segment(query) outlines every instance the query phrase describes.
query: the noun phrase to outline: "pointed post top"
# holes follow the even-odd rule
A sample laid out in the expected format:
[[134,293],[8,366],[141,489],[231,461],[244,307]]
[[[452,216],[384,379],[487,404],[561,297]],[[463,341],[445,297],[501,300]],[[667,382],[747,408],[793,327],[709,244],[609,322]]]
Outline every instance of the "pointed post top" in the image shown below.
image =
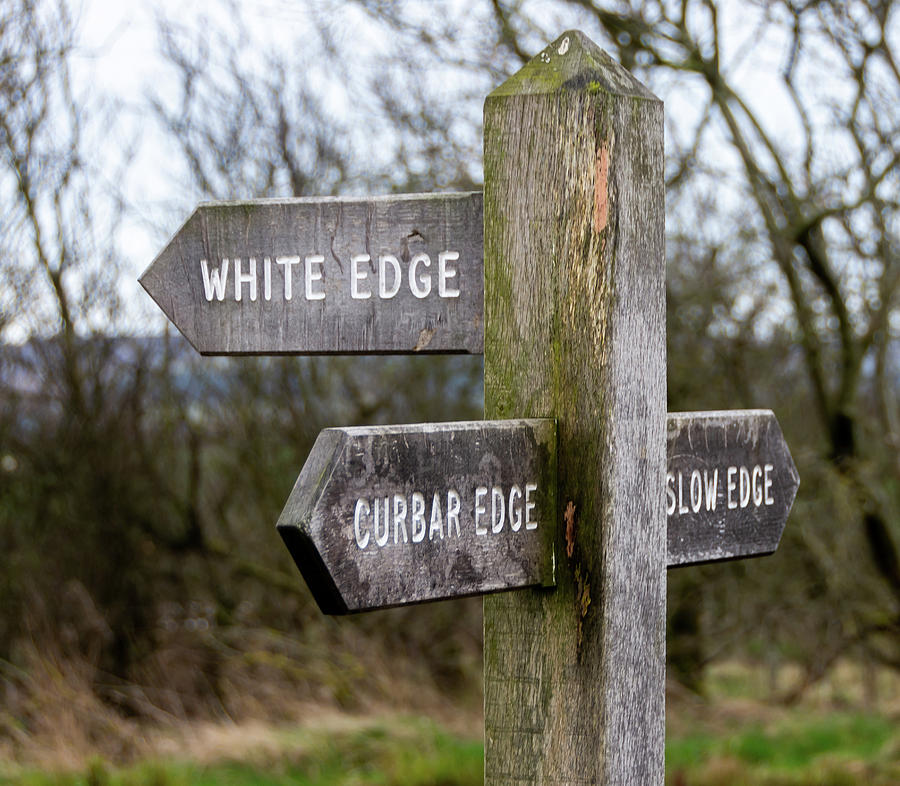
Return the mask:
[[624,68],[579,30],[570,30],[561,35],[491,93],[487,98],[527,94],[546,94],[564,90],[585,90],[589,92],[603,91],[610,95],[631,96],[656,101],[661,101]]

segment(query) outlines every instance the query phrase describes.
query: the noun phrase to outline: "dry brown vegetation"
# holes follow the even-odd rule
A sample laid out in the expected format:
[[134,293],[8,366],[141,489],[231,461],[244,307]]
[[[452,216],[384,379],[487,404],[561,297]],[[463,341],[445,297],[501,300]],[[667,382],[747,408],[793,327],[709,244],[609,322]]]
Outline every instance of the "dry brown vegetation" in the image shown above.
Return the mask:
[[[222,755],[240,758],[273,744],[273,731],[283,726],[345,728],[394,713],[429,716],[448,729],[476,738],[481,734],[480,640],[458,641],[455,661],[438,662],[412,638],[391,641],[353,625],[325,624],[304,634],[291,635],[272,630],[244,628],[239,632],[177,632],[161,638],[158,646],[135,669],[132,683],[104,673],[88,659],[33,640],[21,641],[16,665],[0,663],[5,690],[3,711],[0,717],[0,760],[51,769],[78,769],[97,756],[120,765],[147,758],[186,756],[200,762]],[[478,617],[477,601],[463,601],[454,614]],[[371,624],[390,624],[388,612],[373,616]],[[405,624],[423,624],[406,614]]]

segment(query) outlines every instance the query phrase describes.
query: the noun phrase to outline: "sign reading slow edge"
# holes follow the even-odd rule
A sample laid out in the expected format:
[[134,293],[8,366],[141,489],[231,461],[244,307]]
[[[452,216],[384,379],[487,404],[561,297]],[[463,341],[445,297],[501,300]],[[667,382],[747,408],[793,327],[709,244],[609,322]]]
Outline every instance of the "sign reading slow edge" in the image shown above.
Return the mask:
[[531,586],[554,584],[553,544],[556,503],[556,426],[553,420],[512,420],[356,428],[325,429],[319,436],[276,525],[322,611],[334,614]]
[[799,485],[799,476],[774,414],[768,410],[725,411],[673,413],[667,416],[667,453],[666,500],[669,567],[771,554],[776,550]]
[[[553,420],[515,420],[329,429],[320,434],[276,526],[323,612],[332,614],[554,583],[553,539],[560,517],[556,508],[556,428]],[[800,481],[774,414],[767,410],[669,414],[668,420],[667,469],[665,493],[668,518],[668,567],[764,555],[775,552]]]
[[284,354],[457,352],[482,353],[483,342],[483,238],[481,193],[408,195],[373,198],[308,198],[201,204],[141,277],[141,284],[196,349],[203,354]]

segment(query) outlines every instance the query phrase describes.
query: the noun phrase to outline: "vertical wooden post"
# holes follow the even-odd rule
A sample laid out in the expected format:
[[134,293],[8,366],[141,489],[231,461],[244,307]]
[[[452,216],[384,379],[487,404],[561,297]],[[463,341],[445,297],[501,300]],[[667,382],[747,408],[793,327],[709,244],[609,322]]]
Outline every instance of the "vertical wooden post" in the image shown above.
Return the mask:
[[662,784],[664,775],[665,519],[664,507],[666,386],[665,367],[663,104],[580,32],[566,32],[487,98],[485,105],[485,417],[554,417],[558,419],[559,469],[556,589],[513,592],[485,598],[485,783],[535,783]]

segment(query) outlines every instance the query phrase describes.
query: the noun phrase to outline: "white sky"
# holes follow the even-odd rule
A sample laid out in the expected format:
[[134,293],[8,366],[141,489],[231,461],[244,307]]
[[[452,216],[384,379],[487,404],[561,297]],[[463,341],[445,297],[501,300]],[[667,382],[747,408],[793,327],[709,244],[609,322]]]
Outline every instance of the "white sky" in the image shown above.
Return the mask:
[[[127,194],[131,207],[126,218],[127,226],[120,228],[120,248],[124,257],[121,290],[126,303],[143,306],[145,311],[155,317],[156,313],[137,281],[137,277],[155,256],[164,240],[152,226],[161,220],[156,214],[156,206],[171,201],[171,191],[185,180],[176,155],[167,156],[163,134],[145,122],[148,111],[142,104],[149,89],[159,90],[167,75],[165,64],[158,53],[155,16],[159,13],[176,14],[186,4],[168,0],[145,2],[138,0],[84,0],[78,26],[83,46],[83,56],[74,62],[76,77],[95,97],[100,94],[111,96],[125,102],[126,111],[120,119],[127,142],[136,144],[135,159],[128,169]],[[211,4],[205,0],[191,0],[190,5],[196,12]],[[111,143],[110,153],[118,153],[117,146]],[[172,235],[178,227],[177,219],[171,230]]]

